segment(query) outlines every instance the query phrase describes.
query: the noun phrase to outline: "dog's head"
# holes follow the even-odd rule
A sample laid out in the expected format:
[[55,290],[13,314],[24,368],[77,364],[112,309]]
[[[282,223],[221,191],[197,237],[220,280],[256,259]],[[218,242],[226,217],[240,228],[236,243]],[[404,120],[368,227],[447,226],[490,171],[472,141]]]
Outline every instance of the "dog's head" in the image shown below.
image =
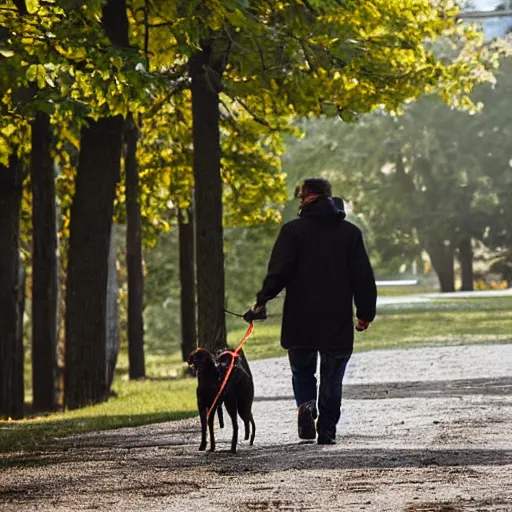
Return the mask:
[[188,358],[188,364],[191,372],[195,377],[199,369],[203,363],[207,361],[211,361],[214,359],[212,354],[207,350],[203,348],[198,348],[191,352]]

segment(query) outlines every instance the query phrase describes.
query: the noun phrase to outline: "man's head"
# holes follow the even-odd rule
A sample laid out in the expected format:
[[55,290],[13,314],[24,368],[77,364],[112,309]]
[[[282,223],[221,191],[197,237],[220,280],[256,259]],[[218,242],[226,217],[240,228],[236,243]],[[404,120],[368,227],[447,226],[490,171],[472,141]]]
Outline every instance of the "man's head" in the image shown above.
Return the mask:
[[332,193],[331,183],[327,180],[322,178],[309,178],[305,179],[301,186],[296,188],[296,197],[301,198],[301,205],[307,204],[312,201],[319,197],[331,197]]

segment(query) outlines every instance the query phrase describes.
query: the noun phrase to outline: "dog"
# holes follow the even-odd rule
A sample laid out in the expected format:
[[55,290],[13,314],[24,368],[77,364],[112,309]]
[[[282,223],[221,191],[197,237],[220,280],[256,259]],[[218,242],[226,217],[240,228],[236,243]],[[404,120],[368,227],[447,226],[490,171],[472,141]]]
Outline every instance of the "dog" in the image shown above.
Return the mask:
[[[245,431],[244,440],[250,440],[250,445],[253,445],[256,428],[252,413],[252,407],[254,399],[254,385],[251,371],[247,360],[242,350],[235,358],[234,366],[222,395],[223,402],[231,419],[233,430],[231,448],[231,453],[236,453],[238,437],[238,425],[237,416],[239,415],[244,423]],[[218,352],[216,357],[223,369],[223,373],[227,372],[232,360],[232,350]]]
[[252,405],[254,398],[254,386],[251,372],[247,360],[242,351],[235,359],[233,369],[222,393],[208,417],[208,411],[212,406],[221,386],[232,360],[232,355],[225,351],[218,351],[216,355],[203,348],[198,348],[191,353],[187,362],[198,378],[197,400],[201,423],[201,443],[199,448],[200,452],[206,449],[207,441],[206,431],[208,426],[210,441],[210,451],[215,451],[214,421],[215,410],[217,411],[221,428],[223,427],[222,414],[222,404],[226,407],[232,422],[233,432],[231,446],[231,452],[236,453],[238,438],[238,423],[237,418],[239,414],[245,424],[245,440],[251,439],[249,444],[253,445],[255,434],[255,424],[252,414]]
[[213,354],[207,350],[202,348],[197,348],[189,355],[188,364],[191,369],[193,374],[197,376],[198,384],[196,392],[197,398],[197,404],[200,416],[201,424],[201,442],[199,450],[204,451],[207,445],[207,425],[210,436],[210,451],[215,451],[214,422],[215,410],[217,411],[220,429],[224,427],[222,407],[222,401],[220,398],[208,418],[208,411],[212,406],[221,386],[223,378],[222,367]]

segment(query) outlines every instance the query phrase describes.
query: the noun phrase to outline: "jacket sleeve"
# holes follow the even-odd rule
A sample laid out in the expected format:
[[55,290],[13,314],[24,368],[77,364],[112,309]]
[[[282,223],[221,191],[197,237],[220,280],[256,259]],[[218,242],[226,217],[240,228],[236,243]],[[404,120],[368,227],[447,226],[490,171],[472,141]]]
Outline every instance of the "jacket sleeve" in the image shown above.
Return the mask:
[[270,300],[274,298],[286,287],[288,280],[294,269],[299,249],[297,239],[289,225],[284,225],[281,230],[277,238],[270,256],[267,273],[263,283],[262,289],[257,293],[256,305],[263,305]]
[[356,309],[356,318],[370,322],[373,321],[376,315],[376,310],[377,292],[374,274],[367,252],[364,245],[362,234],[359,230],[349,258],[349,268],[354,296],[354,300]]

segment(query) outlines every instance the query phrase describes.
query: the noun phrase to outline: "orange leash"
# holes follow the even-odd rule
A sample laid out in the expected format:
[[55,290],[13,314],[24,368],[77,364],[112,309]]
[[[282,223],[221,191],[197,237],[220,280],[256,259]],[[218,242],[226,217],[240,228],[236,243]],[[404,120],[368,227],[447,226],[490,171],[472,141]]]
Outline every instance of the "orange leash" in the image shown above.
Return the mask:
[[215,407],[226,385],[235,363],[235,358],[239,356],[240,351],[241,351],[243,346],[252,333],[254,325],[251,322],[242,340],[239,345],[235,351],[225,351],[220,354],[219,357],[222,355],[227,354],[231,355],[232,359],[222,383],[218,393],[217,394],[211,407],[207,411],[207,422],[211,412]]

